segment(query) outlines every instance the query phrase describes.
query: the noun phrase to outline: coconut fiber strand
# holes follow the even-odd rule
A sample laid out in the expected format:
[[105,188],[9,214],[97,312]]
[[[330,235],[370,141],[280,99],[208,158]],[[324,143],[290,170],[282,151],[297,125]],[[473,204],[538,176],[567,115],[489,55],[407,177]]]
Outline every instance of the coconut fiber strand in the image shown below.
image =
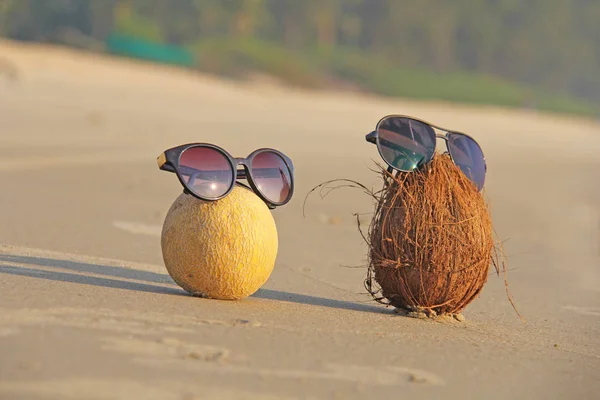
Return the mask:
[[486,282],[494,250],[492,223],[485,200],[470,181],[453,163],[447,155],[436,154],[431,162],[417,171],[392,176],[384,171],[385,187],[377,197],[375,214],[370,226],[368,235],[369,249],[369,269],[365,284],[370,293],[378,300],[402,309],[431,311],[437,314],[452,314],[460,312],[478,295]]

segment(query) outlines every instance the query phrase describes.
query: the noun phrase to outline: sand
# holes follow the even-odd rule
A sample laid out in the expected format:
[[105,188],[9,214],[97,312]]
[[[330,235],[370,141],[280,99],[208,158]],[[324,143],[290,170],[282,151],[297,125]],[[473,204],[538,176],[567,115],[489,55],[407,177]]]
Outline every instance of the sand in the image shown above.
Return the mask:
[[[60,49],[1,41],[0,46],[0,399],[323,399],[384,398],[593,399],[600,389],[600,122],[520,111],[388,99],[349,93],[300,90],[266,82],[235,83],[163,67]],[[312,187],[329,179],[350,178],[377,189],[381,181],[371,170],[379,160],[376,148],[363,139],[381,116],[390,113],[410,114],[475,136],[483,147],[489,168],[486,190],[498,238],[505,241],[510,291],[526,323],[519,319],[506,298],[503,279],[492,275],[482,294],[464,312],[465,322],[413,319],[373,302],[364,290],[366,247],[357,231],[354,213],[372,213],[373,202],[357,190],[343,189],[324,198],[309,196],[303,218],[303,199]],[[167,211],[182,189],[174,175],[157,170],[155,159],[167,147],[198,141],[212,142],[241,157],[262,146],[275,147],[292,157],[296,168],[296,193],[290,204],[272,211],[278,227],[280,248],[274,272],[264,287],[248,299],[233,302],[192,298],[169,279],[160,252],[160,230]]]

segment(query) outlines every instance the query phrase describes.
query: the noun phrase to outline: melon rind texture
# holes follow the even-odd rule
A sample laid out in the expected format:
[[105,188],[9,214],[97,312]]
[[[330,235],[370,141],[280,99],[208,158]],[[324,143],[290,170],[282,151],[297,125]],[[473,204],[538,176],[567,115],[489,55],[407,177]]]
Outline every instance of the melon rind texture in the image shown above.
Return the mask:
[[183,192],[171,206],[164,221],[161,240],[162,254],[166,269],[173,280],[187,292],[202,297],[226,300],[242,299],[255,293],[268,279],[274,267],[278,249],[278,236],[275,222],[270,211],[264,202],[253,192],[243,187],[237,186],[225,197],[216,201],[203,201]]

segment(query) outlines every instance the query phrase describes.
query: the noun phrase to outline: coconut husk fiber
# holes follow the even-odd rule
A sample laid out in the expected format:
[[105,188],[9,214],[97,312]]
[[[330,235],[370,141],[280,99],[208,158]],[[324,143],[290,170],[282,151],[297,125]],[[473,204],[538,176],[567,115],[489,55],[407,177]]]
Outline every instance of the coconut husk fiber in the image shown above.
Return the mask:
[[494,245],[492,222],[485,199],[446,154],[436,154],[430,163],[413,172],[393,175],[383,170],[385,185],[377,197],[375,212],[367,236],[369,247],[368,259],[369,263],[365,287],[376,300],[408,311],[425,311],[428,315],[457,314],[478,296],[487,280],[491,263],[499,270],[495,261],[496,249]]

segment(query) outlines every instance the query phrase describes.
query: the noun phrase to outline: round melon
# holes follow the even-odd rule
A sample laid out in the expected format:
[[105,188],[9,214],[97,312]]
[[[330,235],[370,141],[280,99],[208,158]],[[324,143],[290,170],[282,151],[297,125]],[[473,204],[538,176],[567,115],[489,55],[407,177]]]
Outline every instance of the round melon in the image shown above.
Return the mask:
[[168,212],[163,225],[161,240],[162,254],[166,269],[173,280],[186,291],[194,295],[207,298],[229,300],[245,298],[256,292],[268,279],[274,267],[278,248],[278,236],[275,222],[266,204],[250,190],[238,185],[225,197],[216,201],[203,201],[183,192],[174,202]]

